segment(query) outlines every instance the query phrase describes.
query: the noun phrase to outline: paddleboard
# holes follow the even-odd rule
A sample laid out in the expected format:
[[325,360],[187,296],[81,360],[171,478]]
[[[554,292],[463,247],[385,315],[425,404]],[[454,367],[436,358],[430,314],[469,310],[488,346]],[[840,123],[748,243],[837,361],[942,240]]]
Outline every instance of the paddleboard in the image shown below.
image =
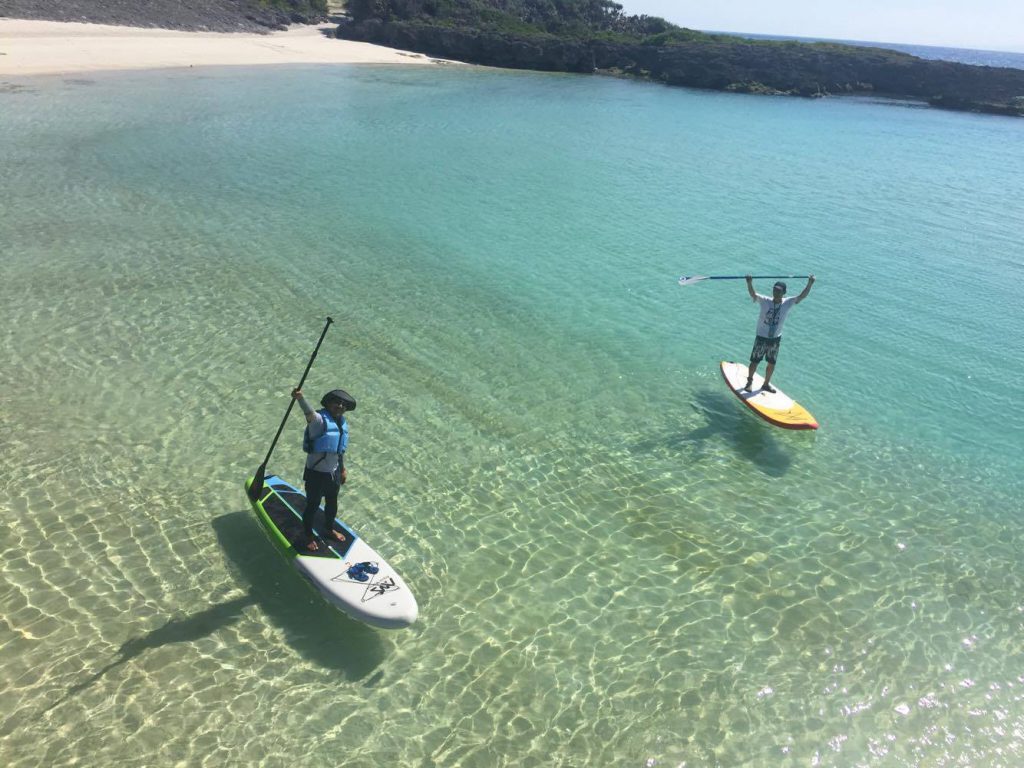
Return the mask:
[[722,361],[720,366],[722,375],[735,396],[759,417],[772,424],[787,429],[802,430],[817,429],[819,425],[810,412],[783,392],[773,384],[774,393],[762,390],[763,377],[755,372],[750,392],[744,390],[748,374],[749,364]]
[[419,615],[417,603],[411,591],[401,577],[376,550],[371,547],[349,527],[336,520],[335,528],[344,538],[343,542],[320,539],[321,549],[313,553],[305,549],[305,536],[302,525],[302,515],[306,502],[305,494],[276,475],[270,475],[265,477],[260,499],[252,499],[249,493],[253,478],[246,481],[247,495],[265,532],[278,550],[317,590],[326,600],[353,618],[374,626],[389,629],[409,627]]

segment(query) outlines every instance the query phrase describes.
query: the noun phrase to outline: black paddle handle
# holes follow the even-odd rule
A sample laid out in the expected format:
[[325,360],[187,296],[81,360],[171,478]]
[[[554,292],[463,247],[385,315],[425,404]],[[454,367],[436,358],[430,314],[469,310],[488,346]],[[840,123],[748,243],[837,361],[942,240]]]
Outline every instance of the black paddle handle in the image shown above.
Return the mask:
[[[260,485],[265,472],[266,467],[282,433],[295,401],[293,397],[289,402],[285,414],[264,460],[257,473],[257,477]],[[296,389],[301,389],[312,366],[316,358],[330,325],[334,322],[332,318],[328,316],[326,319],[326,323],[299,382]]]
[[[334,321],[329,315],[326,319],[326,323],[321,334],[314,350],[309,360],[298,385],[295,389],[301,389],[316,358],[323,341],[330,326]],[[293,398],[292,403],[295,403]]]

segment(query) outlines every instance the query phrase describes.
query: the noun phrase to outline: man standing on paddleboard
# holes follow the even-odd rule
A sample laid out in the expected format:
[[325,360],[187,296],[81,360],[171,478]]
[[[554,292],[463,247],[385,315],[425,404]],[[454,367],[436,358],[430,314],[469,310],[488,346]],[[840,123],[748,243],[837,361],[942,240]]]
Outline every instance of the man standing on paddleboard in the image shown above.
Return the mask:
[[754,292],[751,274],[747,274],[745,278],[748,292],[754,302],[760,304],[760,312],[755,341],[751,352],[748,376],[744,390],[751,391],[754,374],[761,360],[765,359],[767,363],[762,391],[773,393],[777,390],[770,386],[770,381],[773,374],[781,341],[783,324],[790,310],[808,295],[815,280],[814,274],[810,275],[806,286],[798,296],[785,298],[787,285],[780,280],[773,285],[773,295],[769,297]]
[[345,412],[356,409],[356,401],[343,390],[334,390],[325,394],[321,400],[322,409],[314,411],[305,400],[301,389],[294,389],[291,395],[298,403],[305,416],[307,424],[303,439],[303,448],[307,455],[304,478],[307,503],[303,515],[306,550],[315,551],[321,549],[313,533],[314,520],[322,499],[324,500],[325,522],[322,530],[325,538],[344,542],[344,537],[334,528],[340,488],[348,479],[344,464],[344,454],[347,448],[349,433]]

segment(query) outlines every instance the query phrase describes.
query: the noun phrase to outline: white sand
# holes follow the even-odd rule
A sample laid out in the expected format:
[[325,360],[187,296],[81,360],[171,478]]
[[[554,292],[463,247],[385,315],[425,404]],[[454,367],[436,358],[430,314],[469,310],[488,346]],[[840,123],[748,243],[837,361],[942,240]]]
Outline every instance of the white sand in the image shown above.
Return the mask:
[[0,18],[0,77],[91,72],[106,70],[146,69],[230,65],[375,63],[382,64],[426,64],[438,61],[421,54],[406,52],[375,45],[324,37],[323,30],[334,30],[331,24],[295,27],[266,35],[241,33],[187,32],[89,24],[22,20]]

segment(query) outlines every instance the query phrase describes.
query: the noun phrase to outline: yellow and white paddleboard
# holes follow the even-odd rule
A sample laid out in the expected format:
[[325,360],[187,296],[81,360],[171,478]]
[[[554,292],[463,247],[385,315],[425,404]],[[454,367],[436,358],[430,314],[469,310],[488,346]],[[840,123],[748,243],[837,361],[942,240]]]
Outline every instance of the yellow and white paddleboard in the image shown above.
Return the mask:
[[750,392],[744,390],[748,372],[748,364],[722,361],[720,366],[723,377],[735,396],[762,419],[777,426],[788,429],[817,429],[819,425],[810,412],[776,387],[774,393],[762,391],[763,377],[755,373]]

